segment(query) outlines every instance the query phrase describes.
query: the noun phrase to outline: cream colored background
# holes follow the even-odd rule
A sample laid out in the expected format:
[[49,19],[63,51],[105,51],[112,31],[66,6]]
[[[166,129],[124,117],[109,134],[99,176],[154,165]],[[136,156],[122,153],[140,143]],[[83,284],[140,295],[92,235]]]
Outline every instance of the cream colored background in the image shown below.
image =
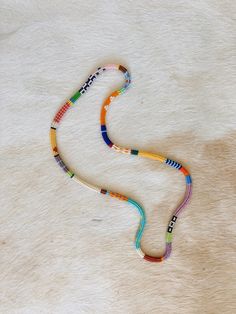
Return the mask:
[[[0,0],[1,96],[1,170],[0,251],[0,314],[53,313],[122,313],[139,314],[148,313],[199,314],[233,313],[235,309],[235,208],[235,162],[236,129],[235,76],[235,1],[159,1],[91,1],[22,1]],[[129,69],[133,84],[127,93],[115,101],[108,114],[108,125],[111,138],[116,144],[163,154],[182,162],[191,172],[193,179],[193,197],[191,203],[180,217],[174,233],[173,254],[169,260],[161,264],[150,264],[140,259],[132,246],[139,218],[134,208],[124,203],[97,195],[69,180],[58,167],[51,156],[48,136],[50,123],[59,106],[78,89],[91,72],[105,63],[121,63]],[[146,210],[148,222],[142,244],[151,255],[161,253],[164,247],[164,234],[167,223],[184,190],[184,179],[179,173],[156,162],[118,154],[104,146],[99,130],[100,107],[105,97],[123,83],[123,76],[117,72],[103,74],[90,90],[67,115],[59,129],[59,145],[63,156],[72,169],[90,181],[125,194],[140,202]]]

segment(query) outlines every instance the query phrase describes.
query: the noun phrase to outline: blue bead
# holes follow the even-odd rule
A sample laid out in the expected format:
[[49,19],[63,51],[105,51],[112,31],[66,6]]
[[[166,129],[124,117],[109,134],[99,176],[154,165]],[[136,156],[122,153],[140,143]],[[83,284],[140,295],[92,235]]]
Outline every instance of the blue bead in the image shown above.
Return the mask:
[[106,125],[101,125],[101,131],[106,131]]
[[186,176],[186,182],[187,184],[191,184],[192,182],[192,180],[190,175]]
[[109,147],[110,143],[111,145],[112,143],[107,135],[107,132],[102,132],[102,135],[104,140]]

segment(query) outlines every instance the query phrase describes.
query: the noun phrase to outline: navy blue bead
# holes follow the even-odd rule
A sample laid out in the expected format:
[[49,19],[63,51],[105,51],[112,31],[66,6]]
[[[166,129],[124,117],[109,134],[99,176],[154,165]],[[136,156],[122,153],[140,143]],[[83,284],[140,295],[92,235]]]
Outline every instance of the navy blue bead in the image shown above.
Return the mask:
[[107,135],[107,132],[102,132],[102,134],[103,138],[107,145],[113,144],[112,143]]
[[106,126],[105,125],[101,125],[101,131],[106,131]]

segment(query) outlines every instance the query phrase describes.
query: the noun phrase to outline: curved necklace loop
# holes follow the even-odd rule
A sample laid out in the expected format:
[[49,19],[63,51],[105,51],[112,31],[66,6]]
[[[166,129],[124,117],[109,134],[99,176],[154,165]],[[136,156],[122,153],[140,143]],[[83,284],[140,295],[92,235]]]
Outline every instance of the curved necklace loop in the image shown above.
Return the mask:
[[[126,91],[131,82],[130,76],[127,70],[121,65],[110,64],[103,67],[99,67],[96,72],[90,75],[86,82],[83,85],[72,97],[63,104],[56,114],[51,124],[50,135],[52,152],[57,163],[68,176],[73,180],[96,192],[101,193],[131,204],[137,209],[140,215],[140,223],[136,234],[135,243],[135,247],[138,254],[144,259],[151,262],[160,262],[166,259],[170,256],[172,248],[172,235],[175,224],[180,213],[187,204],[191,196],[192,188],[192,181],[189,173],[180,163],[160,155],[130,148],[124,148],[113,143],[109,138],[106,126],[106,113],[112,101],[118,96]],[[125,79],[125,83],[122,88],[113,92],[105,101],[101,109],[100,121],[101,127],[101,133],[104,141],[109,147],[118,152],[130,155],[152,159],[158,161],[176,169],[182,173],[185,177],[186,183],[186,190],[183,199],[174,211],[172,217],[169,222],[166,233],[166,247],[163,255],[158,257],[147,255],[141,247],[141,240],[146,222],[146,218],[144,209],[137,202],[132,199],[120,194],[92,184],[87,182],[75,174],[69,169],[60,156],[57,145],[56,138],[56,131],[60,122],[68,109],[70,109],[82,94],[84,94],[100,74],[107,70],[120,70],[124,75]]]

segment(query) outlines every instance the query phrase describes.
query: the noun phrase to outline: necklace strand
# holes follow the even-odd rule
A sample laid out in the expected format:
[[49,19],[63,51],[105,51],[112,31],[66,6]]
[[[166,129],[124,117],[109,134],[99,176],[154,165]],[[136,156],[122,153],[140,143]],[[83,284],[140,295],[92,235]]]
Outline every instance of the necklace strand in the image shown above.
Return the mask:
[[[103,67],[99,67],[96,72],[90,75],[87,80],[79,90],[68,100],[61,107],[56,114],[51,124],[50,135],[52,152],[55,159],[58,164],[67,175],[73,180],[94,191],[132,204],[138,211],[140,215],[140,221],[138,229],[136,233],[135,242],[135,248],[140,257],[150,262],[160,262],[166,259],[170,256],[172,248],[172,237],[175,224],[180,213],[187,204],[191,196],[192,188],[192,181],[189,173],[180,163],[155,153],[151,153],[140,150],[121,147],[111,141],[107,133],[106,120],[106,114],[111,103],[115,98],[126,91],[131,82],[129,72],[121,65],[110,64]],[[145,253],[141,245],[141,240],[144,230],[146,222],[145,212],[141,205],[132,199],[126,196],[89,183],[84,180],[70,170],[60,156],[57,145],[56,136],[56,131],[61,121],[67,110],[71,108],[80,97],[84,94],[101,73],[108,70],[119,70],[124,74],[125,80],[123,87],[115,91],[105,100],[101,109],[100,119],[101,129],[101,134],[106,144],[115,151],[126,154],[156,160],[178,170],[185,176],[186,186],[185,194],[181,202],[175,210],[174,209],[173,215],[169,222],[166,233],[166,244],[164,254],[161,256],[151,256]]]

